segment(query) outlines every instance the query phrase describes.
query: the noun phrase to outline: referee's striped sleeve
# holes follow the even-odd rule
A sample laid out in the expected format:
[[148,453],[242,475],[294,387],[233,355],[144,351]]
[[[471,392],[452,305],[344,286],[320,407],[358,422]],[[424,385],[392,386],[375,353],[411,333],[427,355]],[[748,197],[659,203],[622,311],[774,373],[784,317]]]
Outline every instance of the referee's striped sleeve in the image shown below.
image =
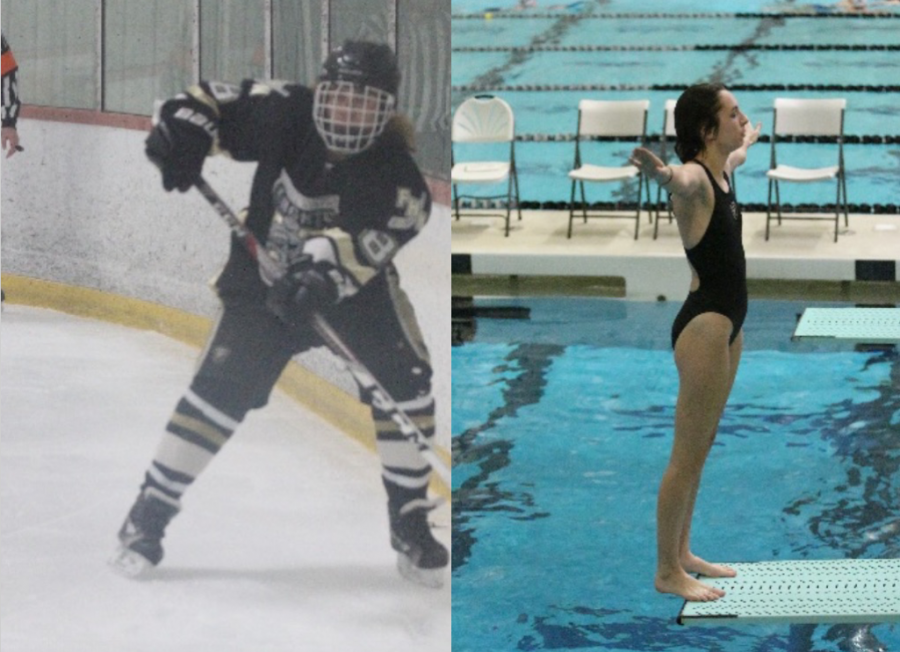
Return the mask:
[[2,62],[2,126],[15,128],[21,103],[19,98],[17,78],[18,66],[12,51],[7,42],[4,35],[0,35],[2,39],[2,53],[0,53],[0,62]]

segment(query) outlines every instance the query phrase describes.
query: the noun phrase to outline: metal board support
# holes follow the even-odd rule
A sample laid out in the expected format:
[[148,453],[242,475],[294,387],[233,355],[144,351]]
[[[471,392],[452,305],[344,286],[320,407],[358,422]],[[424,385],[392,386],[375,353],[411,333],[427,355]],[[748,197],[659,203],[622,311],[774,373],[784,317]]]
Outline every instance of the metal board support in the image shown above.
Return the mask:
[[725,596],[713,602],[685,602],[677,619],[678,624],[797,623],[819,624],[830,623],[871,623],[900,622],[900,559],[844,559],[846,560],[784,561],[726,564],[737,571],[735,578],[699,578],[701,582],[725,590]]

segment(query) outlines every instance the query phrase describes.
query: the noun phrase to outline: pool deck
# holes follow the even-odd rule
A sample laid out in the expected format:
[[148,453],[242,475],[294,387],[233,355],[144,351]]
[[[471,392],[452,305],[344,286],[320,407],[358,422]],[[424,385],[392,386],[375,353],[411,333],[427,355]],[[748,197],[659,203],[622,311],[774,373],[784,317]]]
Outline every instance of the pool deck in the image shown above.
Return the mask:
[[[677,228],[663,217],[656,241],[646,212],[642,214],[639,238],[635,241],[633,214],[623,214],[623,219],[575,221],[572,239],[567,239],[568,213],[564,211],[523,211],[522,221],[512,219],[509,237],[503,237],[503,219],[487,217],[467,217],[452,221],[453,275],[525,277],[624,277],[625,297],[640,300],[681,297],[687,294],[690,276]],[[744,244],[747,258],[748,278],[790,281],[900,281],[900,215],[851,214],[849,230],[841,224],[838,243],[833,242],[833,222],[786,220],[779,226],[773,222],[770,240],[765,240],[765,213],[746,213],[744,217]]]

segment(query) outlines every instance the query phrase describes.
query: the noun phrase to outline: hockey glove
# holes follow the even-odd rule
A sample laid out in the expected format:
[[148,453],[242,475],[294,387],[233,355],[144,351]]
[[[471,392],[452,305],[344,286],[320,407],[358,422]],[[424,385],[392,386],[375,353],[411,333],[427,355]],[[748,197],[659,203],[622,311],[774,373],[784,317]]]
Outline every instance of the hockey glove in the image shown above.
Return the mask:
[[314,313],[337,303],[339,292],[334,280],[329,275],[330,269],[336,269],[331,263],[324,261],[314,261],[312,256],[306,254],[290,266],[284,276],[274,281],[268,291],[266,305],[283,322],[291,326],[297,326],[307,321]]
[[215,117],[211,109],[190,98],[178,98],[165,102],[161,107],[154,127],[145,141],[147,157],[161,170],[164,189],[168,192],[176,188],[181,192],[186,192],[200,179],[203,163],[211,148],[216,131]]

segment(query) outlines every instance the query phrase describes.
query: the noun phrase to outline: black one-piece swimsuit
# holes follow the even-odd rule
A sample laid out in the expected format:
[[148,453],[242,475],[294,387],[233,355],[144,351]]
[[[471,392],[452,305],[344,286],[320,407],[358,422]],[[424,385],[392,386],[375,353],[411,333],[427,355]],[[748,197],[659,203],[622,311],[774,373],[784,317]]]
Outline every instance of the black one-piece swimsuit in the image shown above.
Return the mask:
[[707,312],[719,313],[732,321],[732,331],[729,343],[733,342],[741,330],[746,314],[748,305],[745,254],[742,242],[742,216],[727,173],[724,177],[729,186],[729,192],[724,192],[707,167],[701,164],[711,182],[715,196],[714,209],[707,229],[700,241],[694,247],[685,250],[688,259],[699,277],[700,282],[698,290],[690,292],[672,326],[672,344],[673,350],[681,332],[694,317]]

